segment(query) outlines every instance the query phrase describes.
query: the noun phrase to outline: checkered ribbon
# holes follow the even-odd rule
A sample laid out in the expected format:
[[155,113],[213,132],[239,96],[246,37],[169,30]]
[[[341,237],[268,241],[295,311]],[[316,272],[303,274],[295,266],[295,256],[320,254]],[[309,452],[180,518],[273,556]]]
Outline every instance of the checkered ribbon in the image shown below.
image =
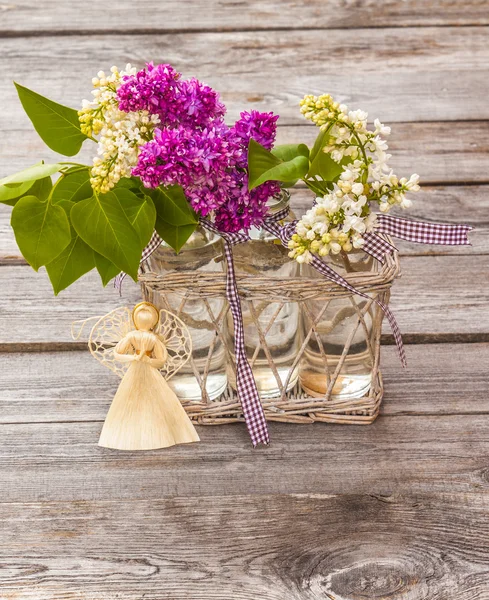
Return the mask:
[[411,242],[427,244],[450,245],[470,245],[467,235],[473,228],[469,226],[460,224],[452,225],[414,221],[389,215],[379,214],[375,227],[376,231],[364,235],[365,242],[363,249],[378,260],[383,263],[385,254],[393,252],[397,249],[377,234],[382,233]]
[[244,233],[228,233],[220,232],[214,224],[205,219],[200,219],[201,226],[223,238],[225,255],[227,265],[226,294],[233,318],[234,332],[234,349],[236,364],[236,383],[238,395],[242,408],[246,424],[253,446],[260,443],[269,444],[269,434],[265,416],[251,367],[246,353],[242,309],[237,287],[232,250],[232,246],[250,240],[249,236]]
[[[200,223],[202,227],[222,237],[224,244],[225,257],[227,265],[226,296],[232,313],[234,326],[236,371],[236,385],[246,424],[253,446],[260,443],[269,444],[269,434],[265,416],[253,374],[246,353],[242,309],[237,287],[232,250],[232,246],[250,240],[248,234],[240,232],[234,233],[226,233],[219,231],[213,223],[206,219],[201,218]],[[142,254],[141,263],[148,259],[151,255],[161,244],[163,239],[155,232]],[[115,280],[115,287],[120,290],[125,274],[121,273]]]
[[[295,232],[297,221],[291,222],[281,226],[277,223],[288,215],[288,207],[265,219],[262,227],[279,239],[285,247],[288,247],[288,243],[292,236]],[[354,294],[367,299],[371,298],[351,285],[333,269],[314,254],[310,265],[326,278],[341,286]],[[389,322],[396,344],[401,362],[404,367],[406,366],[406,358],[402,340],[401,331],[393,314],[388,306],[376,298],[373,298],[377,305],[381,308]]]

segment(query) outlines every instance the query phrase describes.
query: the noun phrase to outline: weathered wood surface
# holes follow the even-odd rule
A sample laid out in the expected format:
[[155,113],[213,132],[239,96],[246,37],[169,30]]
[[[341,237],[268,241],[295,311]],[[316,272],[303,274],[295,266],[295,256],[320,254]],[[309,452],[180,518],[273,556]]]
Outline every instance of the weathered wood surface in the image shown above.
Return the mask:
[[[415,195],[411,195],[414,203],[410,210],[403,215],[415,219],[453,223],[460,222],[462,216],[464,222],[476,228],[469,236],[473,246],[430,246],[400,242],[396,243],[403,255],[466,254],[489,254],[489,185],[462,186],[464,185],[449,186],[423,187],[421,191]],[[10,226],[11,207],[0,204],[0,263],[9,264],[25,263],[18,249],[13,232]],[[291,192],[291,205],[294,212],[297,216],[302,215],[311,205],[314,197],[308,189],[293,188]]]
[[326,3],[320,0],[309,0],[303,3],[286,0],[252,0],[245,3],[232,0],[209,0],[204,4],[196,0],[166,0],[164,4],[155,0],[139,0],[136,5],[129,0],[122,0],[115,3],[92,0],[84,2],[83,9],[70,2],[24,0],[15,3],[1,5],[2,24],[0,33],[4,35],[20,35],[30,33],[34,35],[58,35],[62,32],[127,32],[136,33],[197,31],[299,29],[377,27],[393,27],[446,25],[489,25],[489,17],[486,0],[472,0],[462,3],[446,0],[427,1],[423,0],[384,0],[381,5],[373,0],[354,1],[330,0]]
[[101,428],[101,422],[1,424],[0,459],[2,466],[2,502],[70,501],[152,499],[171,497],[186,497],[304,493],[363,494],[403,494],[416,489],[419,494],[489,492],[487,465],[489,453],[489,420],[486,414],[432,416],[394,416],[381,418],[369,427],[319,424],[292,427],[288,424],[270,423],[271,446],[253,449],[244,425],[198,427],[201,443],[176,446],[166,450],[124,453],[99,447],[97,443]]
[[[72,422],[103,421],[120,380],[117,376],[101,365],[84,349],[83,351],[30,353],[11,353],[0,355],[2,367],[0,371],[0,394],[1,402],[0,423]],[[395,346],[385,346],[382,350],[382,371],[386,390],[382,410],[383,416],[479,414],[487,412],[487,365],[489,361],[489,343],[447,344],[410,345],[406,347],[409,363],[407,370],[401,369]],[[470,380],[470,394],[466,393]],[[19,372],[24,374],[19,382]]]
[[[393,155],[389,163],[400,176],[417,172],[421,177],[423,185],[472,184],[489,183],[489,120],[457,123],[443,122],[415,123],[396,123],[388,146]],[[37,160],[41,158],[47,162],[57,162],[60,157],[47,149],[27,121],[24,130],[4,131],[4,136],[0,140],[0,175],[4,176],[30,166]],[[316,127],[307,124],[300,126],[285,126],[278,129],[277,143],[281,144],[302,142],[312,145],[318,132]],[[77,160],[89,165],[96,150],[92,143],[87,141]]]
[[[391,301],[393,309],[407,340],[419,335],[428,340],[432,334],[453,339],[456,335],[462,342],[465,336],[487,335],[489,331],[489,313],[487,309],[489,298],[489,262],[486,258],[473,255],[441,256],[404,257],[402,261],[402,276],[394,285]],[[71,342],[70,326],[72,321],[104,314],[115,307],[136,301],[139,294],[138,286],[126,278],[121,299],[111,285],[103,289],[95,272],[89,273],[57,297],[53,297],[49,281],[45,272],[35,273],[26,265],[0,267],[0,289],[4,290],[0,298],[0,348],[14,350],[29,348],[31,344],[53,350],[52,343],[61,347]],[[385,334],[390,333],[386,325]]]
[[[0,205],[0,436],[0,600],[256,600],[361,600],[380,598],[395,600],[489,600],[489,539],[488,520],[489,408],[487,404],[489,336],[489,206],[489,6],[487,0],[454,1],[348,0],[298,2],[216,0],[87,2],[83,6],[52,0],[22,0],[0,6],[1,96],[0,177],[54,155],[47,152],[21,110],[11,79],[74,107],[90,93],[90,79],[97,70],[116,64],[170,61],[187,76],[196,75],[221,91],[232,121],[242,109],[274,110],[282,115],[278,143],[313,141],[317,130],[303,122],[296,105],[303,94],[327,91],[392,125],[392,166],[401,174],[420,173],[424,186],[409,214],[413,218],[475,224],[471,248],[426,247],[401,244],[403,275],[393,289],[393,306],[408,344],[409,370],[400,370],[394,346],[382,349],[386,394],[381,417],[370,427],[271,424],[272,446],[252,451],[244,425],[199,428],[202,443],[161,452],[119,453],[96,446],[101,424],[119,380],[70,340],[70,321],[105,312],[139,298],[136,285],[126,280],[122,299],[110,288],[102,290],[93,274],[54,300],[45,272],[37,275],[22,263],[8,223],[10,209]],[[306,190],[295,190],[292,203],[301,212],[311,200]],[[80,159],[88,162],[94,149],[87,146]]]
[[194,597],[203,600],[318,600],[387,598],[393,600],[446,599],[488,600],[489,508],[486,497],[481,493],[450,494],[439,495],[435,505],[431,496],[305,494],[143,500],[126,502],[38,502],[24,505],[0,503],[0,539],[11,539],[0,548],[4,575],[3,600],[187,600]]
[[[466,28],[359,29],[349,33],[342,30],[323,31],[208,33],[175,34],[142,36],[106,35],[55,37],[41,37],[26,43],[24,38],[0,38],[0,51],[4,61],[0,89],[3,105],[0,123],[2,130],[10,131],[29,126],[18,101],[12,79],[60,102],[76,107],[90,94],[92,77],[102,68],[108,70],[114,63],[122,67],[128,62],[141,66],[148,60],[171,63],[186,76],[196,75],[220,91],[229,111],[230,121],[245,109],[273,110],[281,114],[281,124],[299,124],[303,120],[297,104],[304,94],[329,92],[353,107],[360,107],[386,122],[398,122],[488,119],[489,107],[485,99],[489,93],[489,66],[487,60],[489,27]],[[452,136],[462,134],[457,128]],[[467,91],[477,89],[476,95]]]

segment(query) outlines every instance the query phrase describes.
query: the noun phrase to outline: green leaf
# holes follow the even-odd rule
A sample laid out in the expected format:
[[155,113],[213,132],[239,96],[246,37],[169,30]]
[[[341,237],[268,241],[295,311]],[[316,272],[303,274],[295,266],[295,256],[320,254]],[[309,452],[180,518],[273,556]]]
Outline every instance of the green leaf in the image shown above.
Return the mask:
[[60,170],[63,165],[58,163],[54,164],[39,164],[35,165],[15,174],[6,177],[0,180],[0,185],[17,184],[21,184],[25,182],[38,180],[52,175]]
[[178,226],[172,225],[157,217],[155,228],[157,232],[164,241],[178,253],[189,238],[196,229],[198,224],[196,223]]
[[36,271],[42,266],[50,262],[64,250],[71,240],[70,225],[64,210],[48,201],[43,202],[34,196],[25,196],[19,200],[13,209],[11,219],[11,224],[14,231],[17,243],[24,257]]
[[325,181],[335,181],[343,171],[343,166],[335,162],[328,153],[320,150],[312,162],[306,177],[313,177],[318,176]]
[[[283,161],[291,160],[297,156],[303,155],[301,156],[309,157],[309,151],[308,147],[304,144],[288,144],[277,146],[271,150],[272,154]],[[299,178],[296,178],[290,181],[282,182],[281,187],[284,188],[290,188],[294,186],[297,182]]]
[[[96,266],[95,265],[94,252],[78,235],[72,227],[71,230],[71,241],[65,249],[52,261],[45,266],[52,285],[55,295],[68,287],[77,280]],[[59,204],[65,211],[69,215],[74,202],[63,200]]]
[[181,186],[169,186],[167,187],[161,187],[154,189],[149,189],[145,191],[152,199],[154,203],[158,217],[171,225],[178,226],[194,224],[198,224],[198,219],[195,213],[191,207],[185,195]]
[[[51,192],[52,186],[52,182],[50,176],[36,181],[26,182],[23,184],[12,184],[12,190],[15,189],[17,194],[14,198],[7,200],[0,200],[4,203],[11,206],[15,206],[19,199],[27,195],[31,195],[36,197],[40,200],[46,200]],[[11,187],[10,184],[4,187],[8,189]],[[24,192],[25,188],[29,189]]]
[[310,158],[311,164],[318,154],[326,144],[329,138],[329,129],[325,129],[320,131],[318,135],[310,152]]
[[142,184],[141,180],[136,177],[132,176],[130,177],[123,177],[116,183],[116,188],[127,188],[132,191],[141,189]]
[[112,190],[122,207],[129,221],[136,230],[139,236],[141,247],[144,248],[151,238],[155,227],[156,211],[153,202],[149,196],[145,196],[141,199],[128,189],[122,188]]
[[309,151],[308,147],[304,144],[287,144],[277,146],[271,150],[271,153],[282,161],[289,161],[293,159],[298,156],[304,156],[309,159]]
[[71,211],[71,219],[73,226],[80,237],[93,249],[115,264],[120,270],[126,272],[136,281],[143,246],[141,243],[139,234],[131,224],[117,196],[113,191],[102,195],[95,193],[91,198],[75,203]]
[[323,196],[329,193],[333,188],[333,183],[314,178],[309,179],[304,180],[306,184],[313,193],[320,196]]
[[304,177],[309,168],[309,159],[302,153],[297,155],[290,160],[283,161],[267,150],[251,138],[249,145],[248,155],[249,175],[249,189],[251,190],[267,181],[276,181],[289,182]]
[[33,195],[42,201],[47,200],[50,194],[53,187],[51,177],[45,177],[34,182],[33,186],[29,189],[29,195]]
[[9,184],[0,186],[0,202],[10,204],[15,204],[16,200],[17,200],[24,195],[30,190],[34,183],[33,181],[26,181],[22,183]]
[[54,204],[62,200],[66,200],[74,202],[90,198],[93,194],[90,182],[90,177],[88,169],[84,170],[76,170],[62,174],[59,181],[57,181],[52,195],[52,200]]
[[152,198],[156,211],[156,222],[154,226],[157,232],[164,241],[178,253],[188,239],[196,229],[198,224],[198,219],[196,214],[191,207],[181,187],[179,186],[171,186],[145,190]]
[[80,123],[77,111],[52,101],[14,82],[22,105],[37,132],[49,148],[65,156],[72,156],[78,153],[87,136],[81,132]]
[[104,287],[115,277],[122,271],[119,268],[99,253],[94,252],[95,265],[98,272],[101,278]]

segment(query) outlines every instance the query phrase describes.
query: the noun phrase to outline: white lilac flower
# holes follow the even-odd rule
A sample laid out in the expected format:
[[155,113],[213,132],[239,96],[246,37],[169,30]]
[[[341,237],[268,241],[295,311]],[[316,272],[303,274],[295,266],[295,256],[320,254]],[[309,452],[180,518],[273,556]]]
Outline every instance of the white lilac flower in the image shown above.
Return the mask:
[[301,102],[301,113],[328,134],[328,144],[322,149],[337,163],[350,158],[330,192],[323,197],[316,198],[315,204],[297,224],[296,233],[291,239],[289,256],[301,262],[309,262],[314,254],[325,256],[330,253],[348,252],[364,245],[363,234],[373,230],[376,220],[375,207],[382,212],[389,212],[393,206],[409,208],[413,202],[405,196],[405,192],[415,192],[419,190],[419,176],[415,174],[408,178],[398,178],[387,164],[392,155],[387,153],[388,145],[382,136],[388,136],[392,130],[375,119],[373,132],[367,128],[368,113],[360,110],[349,111],[347,106],[334,101],[330,95],[326,94],[318,97],[307,95]]
[[148,111],[141,111],[128,113],[120,111],[117,97],[117,90],[126,75],[134,75],[137,71],[128,64],[125,70],[119,71],[117,67],[112,67],[110,76],[100,71],[92,81],[95,88],[92,93],[95,98],[91,101],[84,100],[82,109],[78,112],[82,131],[89,136],[98,135],[98,152],[93,161],[93,167],[91,171],[91,184],[94,190],[104,194],[112,189],[122,177],[130,177],[133,168],[137,163],[139,147],[150,139],[152,132],[159,121],[158,115],[150,115]]

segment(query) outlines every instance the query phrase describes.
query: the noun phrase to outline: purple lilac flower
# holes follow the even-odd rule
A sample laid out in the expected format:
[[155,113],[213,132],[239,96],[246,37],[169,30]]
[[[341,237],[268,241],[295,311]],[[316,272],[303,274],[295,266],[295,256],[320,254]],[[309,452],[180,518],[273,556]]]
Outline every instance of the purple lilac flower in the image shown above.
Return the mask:
[[145,69],[140,71],[135,75],[129,75],[125,76],[123,82],[117,90],[117,95],[119,103],[119,109],[124,112],[133,112],[143,110],[147,110],[154,115],[158,111],[162,112],[164,107],[172,101],[177,91],[177,83],[181,76],[180,73],[176,72],[171,65],[165,64],[160,64],[155,67],[152,63],[148,63]]
[[179,91],[177,113],[176,117],[182,122],[181,115],[188,115],[183,121],[190,126],[204,127],[213,120],[221,119],[225,115],[226,111],[224,104],[220,102],[220,97],[218,93],[210,87],[194,78],[193,79],[181,81],[179,85]]
[[[266,204],[269,198],[279,192],[278,182],[267,182],[249,192],[246,168],[248,145],[251,137],[266,147],[272,148],[275,136],[277,118],[272,113],[242,112],[240,118],[230,129],[222,120],[214,121],[203,129],[197,129],[183,124],[173,128],[156,129],[154,139],[141,147],[137,166],[133,171],[133,175],[140,177],[146,187],[153,187],[180,184],[190,203],[197,213],[204,217],[213,211],[216,225],[224,232],[247,230],[252,226],[260,224],[267,210]],[[198,111],[202,109],[199,103],[206,96],[198,93],[199,101],[187,106],[187,110],[192,107]]]
[[204,216],[224,203],[226,199],[227,184],[231,182],[230,172],[240,154],[240,150],[230,139],[229,130],[223,122],[219,122],[200,131],[180,126],[174,129],[156,129],[154,139],[141,147],[137,165],[133,171],[133,175],[140,177],[146,187],[157,187],[161,185],[181,185],[195,210]]
[[235,177],[234,186],[228,189],[227,201],[215,211],[215,221],[216,225],[221,231],[228,232],[247,231],[253,226],[259,226],[267,212],[267,200],[279,192],[280,188],[279,184],[273,181],[267,182],[248,192],[247,183],[247,173],[240,173],[241,177]]
[[236,122],[232,128],[234,132],[242,141],[243,145],[247,148],[250,140],[252,138],[267,149],[271,150],[275,141],[276,129],[276,123],[279,116],[272,113],[261,113],[253,109],[251,112],[240,112],[240,119]]
[[155,66],[149,62],[144,70],[139,71],[136,75],[126,76],[117,91],[120,110],[126,112],[145,110],[158,115],[162,126],[173,127],[181,125],[201,128],[222,117],[226,111],[225,106],[220,102],[219,95],[216,91],[194,78],[187,80],[181,80],[181,74],[177,72],[168,64],[163,64]]

